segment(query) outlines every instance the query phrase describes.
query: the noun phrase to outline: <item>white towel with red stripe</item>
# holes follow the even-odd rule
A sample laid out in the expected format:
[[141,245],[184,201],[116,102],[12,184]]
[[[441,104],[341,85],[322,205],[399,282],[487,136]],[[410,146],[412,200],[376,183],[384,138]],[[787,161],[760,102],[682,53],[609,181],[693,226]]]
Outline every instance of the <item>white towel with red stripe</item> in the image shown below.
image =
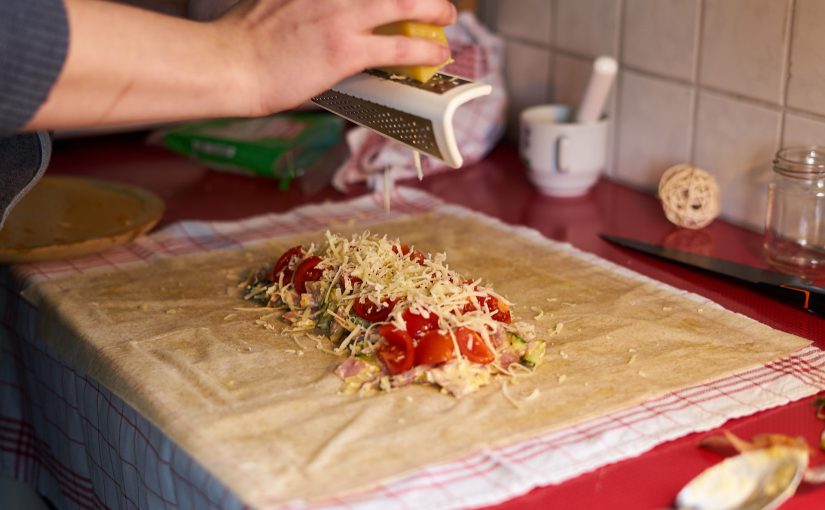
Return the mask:
[[[399,509],[410,508],[447,509],[489,505],[519,496],[538,486],[560,483],[607,464],[637,456],[662,443],[695,432],[713,429],[729,420],[803,399],[825,389],[825,351],[810,345],[781,360],[705,384],[681,390],[578,424],[499,448],[483,450],[454,462],[424,467],[358,495],[350,495],[321,502],[288,504],[285,509]],[[6,283],[6,290],[17,289],[35,280],[58,278],[66,274],[132,266],[160,258],[251,244],[354,219],[364,225],[428,211],[441,211],[484,218],[480,214],[444,203],[426,192],[398,187],[393,197],[393,212],[386,213],[379,198],[367,196],[341,203],[305,206],[285,214],[272,214],[231,222],[180,222],[126,246],[82,259],[13,267],[14,286]],[[66,411],[84,410],[83,423],[108,439],[83,444],[82,433],[73,448],[87,449],[90,457],[107,459],[95,468],[107,475],[98,480],[91,476],[84,479],[96,501],[153,501],[149,495],[181,490],[220,495],[223,501],[243,501],[243,494],[228,495],[219,480],[204,475],[210,466],[194,469],[189,458],[187,471],[173,471],[149,478],[129,468],[118,439],[124,433],[122,416],[135,414],[126,404],[109,395],[102,406],[100,392],[95,390],[84,404],[83,396]],[[31,402],[19,395],[14,399],[0,399],[0,422],[24,423],[26,412],[10,409],[10,405],[35,405],[35,415],[49,406],[49,402]],[[128,436],[139,443],[131,449],[152,453],[139,441],[164,445],[159,453],[184,456],[161,432],[144,423],[151,433]],[[34,437],[26,440],[33,453],[42,445],[65,466],[73,465],[72,454],[58,444],[44,446],[48,439],[26,432]],[[0,450],[0,474],[17,476],[11,468],[23,454]],[[555,243],[559,247],[643,280],[651,280],[564,244]],[[197,508],[192,499],[170,497],[163,501],[166,508]],[[24,392],[24,382],[0,379],[3,392]],[[62,387],[67,376],[85,385],[94,384],[72,369],[68,375],[53,383]],[[33,317],[17,329],[25,334],[34,334]],[[58,430],[69,430],[77,424],[66,414],[67,424],[53,423]],[[37,343],[35,338],[22,338],[12,335],[5,340]],[[538,232],[521,229],[527,236],[537,236],[548,243]],[[43,360],[54,363],[53,355],[42,351]],[[113,432],[107,432],[107,424],[121,423]],[[49,391],[43,391],[42,399],[55,398]],[[21,302],[18,306],[36,311],[30,304]],[[0,362],[16,364],[8,357]]]

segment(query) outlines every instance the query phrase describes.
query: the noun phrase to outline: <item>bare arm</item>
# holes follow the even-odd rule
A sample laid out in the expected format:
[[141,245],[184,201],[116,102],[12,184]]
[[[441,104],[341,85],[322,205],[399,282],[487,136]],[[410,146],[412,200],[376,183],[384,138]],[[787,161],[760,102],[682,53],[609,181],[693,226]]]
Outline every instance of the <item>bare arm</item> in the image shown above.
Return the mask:
[[28,125],[27,130],[69,128],[227,116],[258,116],[293,107],[345,77],[367,67],[412,64],[436,65],[446,60],[448,50],[428,41],[373,35],[372,28],[395,20],[410,19],[442,24],[455,22],[455,9],[445,0],[244,0],[217,21],[201,23],[98,0],[65,0],[69,22],[69,50],[65,65],[49,97]]

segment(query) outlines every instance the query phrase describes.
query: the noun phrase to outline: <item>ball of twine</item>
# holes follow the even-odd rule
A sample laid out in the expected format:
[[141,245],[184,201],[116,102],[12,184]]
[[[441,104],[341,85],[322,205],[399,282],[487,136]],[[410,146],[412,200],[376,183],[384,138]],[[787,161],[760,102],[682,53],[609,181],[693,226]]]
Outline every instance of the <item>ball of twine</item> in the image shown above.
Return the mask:
[[687,164],[679,164],[667,169],[662,176],[659,185],[658,193],[667,219],[678,226],[693,229],[703,228],[714,220],[719,215],[719,192],[717,183],[714,177],[704,170]]

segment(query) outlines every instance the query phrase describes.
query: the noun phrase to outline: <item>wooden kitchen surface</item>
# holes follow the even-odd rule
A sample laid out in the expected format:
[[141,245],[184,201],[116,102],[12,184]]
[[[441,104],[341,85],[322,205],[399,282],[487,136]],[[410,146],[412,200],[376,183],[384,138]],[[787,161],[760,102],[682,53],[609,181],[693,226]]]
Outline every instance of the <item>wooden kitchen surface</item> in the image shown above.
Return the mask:
[[[707,297],[730,309],[779,329],[813,340],[819,348],[825,348],[825,331],[823,319],[766,298],[739,284],[618,248],[597,238],[600,232],[635,238],[676,248],[762,266],[760,234],[719,221],[700,231],[678,229],[666,221],[654,197],[603,179],[585,198],[559,199],[540,196],[529,183],[514,147],[503,143],[484,161],[470,167],[425,178],[423,182],[403,181],[404,185],[423,189],[449,202],[459,204],[510,223],[528,226],[555,240],[563,241],[666,283]],[[306,203],[344,200],[366,192],[360,187],[345,195],[328,188],[308,197],[296,186],[284,193],[274,181],[212,171],[184,158],[143,142],[144,133],[117,136],[57,141],[48,175],[77,175],[109,179],[137,185],[158,194],[167,204],[160,226],[184,219],[231,220],[264,213],[285,211]],[[571,508],[617,508],[663,508],[671,504],[680,487],[705,468],[720,460],[718,455],[696,448],[697,441],[719,430],[692,435],[661,445],[641,457],[610,465],[557,486],[542,488],[495,507],[505,509],[548,507]],[[724,427],[745,438],[758,433],[769,432],[804,436],[812,446],[818,445],[824,423],[815,418],[812,398],[727,423]],[[820,508],[825,500],[825,489],[816,490],[805,486],[782,509]],[[825,463],[825,456],[818,452],[813,455],[812,464]]]

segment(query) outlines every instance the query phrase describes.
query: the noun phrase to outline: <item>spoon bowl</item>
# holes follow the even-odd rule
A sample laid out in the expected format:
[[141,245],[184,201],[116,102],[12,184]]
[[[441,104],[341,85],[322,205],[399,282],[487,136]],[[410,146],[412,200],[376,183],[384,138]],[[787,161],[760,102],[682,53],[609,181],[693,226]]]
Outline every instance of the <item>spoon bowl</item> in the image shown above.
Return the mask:
[[809,455],[806,450],[783,446],[772,447],[748,451],[729,458],[705,470],[685,486],[678,494],[676,500],[676,508],[682,510],[771,510],[776,508],[792,496],[802,480],[808,464]]

